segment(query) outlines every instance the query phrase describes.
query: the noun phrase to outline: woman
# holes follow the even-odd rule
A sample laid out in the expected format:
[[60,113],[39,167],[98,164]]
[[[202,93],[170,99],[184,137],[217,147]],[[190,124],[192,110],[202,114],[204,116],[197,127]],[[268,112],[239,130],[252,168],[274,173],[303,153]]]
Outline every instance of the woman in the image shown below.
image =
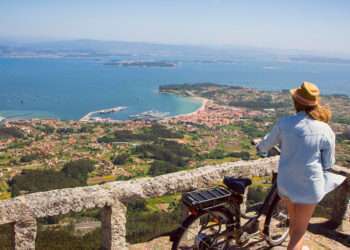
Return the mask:
[[286,202],[290,219],[290,241],[288,246],[288,250],[297,250],[302,249],[303,238],[316,205],[321,201],[325,194],[331,191],[343,182],[346,178],[326,171],[332,168],[335,162],[335,134],[327,123],[330,121],[331,113],[329,109],[320,105],[320,92],[317,86],[309,82],[303,82],[300,87],[290,91],[295,106],[296,114],[282,118],[275,125],[270,133],[257,145],[257,149],[262,152],[268,152],[274,145],[280,145],[281,151],[277,181],[278,191],[280,195]]

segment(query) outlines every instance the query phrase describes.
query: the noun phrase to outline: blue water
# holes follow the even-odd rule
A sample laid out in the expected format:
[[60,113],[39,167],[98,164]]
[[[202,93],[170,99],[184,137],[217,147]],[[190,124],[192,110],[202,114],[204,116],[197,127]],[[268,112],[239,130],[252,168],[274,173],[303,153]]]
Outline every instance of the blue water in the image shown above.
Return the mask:
[[193,63],[181,63],[175,68],[143,68],[107,66],[98,61],[75,59],[8,59],[0,58],[0,116],[11,117],[52,117],[64,119],[79,119],[88,112],[118,106],[128,106],[127,110],[110,116],[116,119],[127,119],[130,115],[149,110],[157,110],[163,112],[168,112],[173,115],[191,112],[199,107],[200,103],[192,99],[158,93],[158,86],[165,84],[203,82],[214,82],[272,90],[286,89],[297,86],[303,80],[315,82],[320,86],[322,92],[327,94],[336,93],[350,95],[350,65],[284,62],[270,61],[244,61],[233,64],[213,63],[209,64]]

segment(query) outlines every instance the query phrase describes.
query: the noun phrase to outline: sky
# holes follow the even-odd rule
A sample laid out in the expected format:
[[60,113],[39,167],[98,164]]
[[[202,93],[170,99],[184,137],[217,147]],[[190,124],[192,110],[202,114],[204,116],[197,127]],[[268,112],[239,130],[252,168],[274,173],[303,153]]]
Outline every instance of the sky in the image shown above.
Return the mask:
[[297,49],[327,53],[350,54],[350,1],[346,0],[203,0],[24,0],[0,0],[0,37],[6,38],[35,39],[88,39],[153,42],[175,44],[216,45],[226,45],[281,49]]

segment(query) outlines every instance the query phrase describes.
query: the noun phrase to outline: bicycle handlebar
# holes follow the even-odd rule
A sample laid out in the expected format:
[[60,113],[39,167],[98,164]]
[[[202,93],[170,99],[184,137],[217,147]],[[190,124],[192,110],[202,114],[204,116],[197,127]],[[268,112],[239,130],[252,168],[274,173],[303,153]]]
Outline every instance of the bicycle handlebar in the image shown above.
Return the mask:
[[[269,150],[269,152],[260,154],[262,157],[266,157],[273,156],[277,154],[278,155],[280,155],[281,151],[278,145],[275,145],[274,147]],[[260,138],[256,138],[251,141],[251,143],[252,145],[257,146],[261,141],[261,139]],[[276,154],[273,154],[273,152],[274,150]],[[258,151],[258,148],[257,149]]]

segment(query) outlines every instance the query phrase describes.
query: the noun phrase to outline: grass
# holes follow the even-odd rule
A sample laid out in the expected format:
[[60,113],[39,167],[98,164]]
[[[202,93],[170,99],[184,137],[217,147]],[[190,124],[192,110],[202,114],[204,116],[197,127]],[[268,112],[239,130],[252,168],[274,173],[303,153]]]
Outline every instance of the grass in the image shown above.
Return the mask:
[[181,194],[173,194],[171,195],[167,195],[159,197],[151,198],[146,200],[146,206],[149,211],[155,212],[159,211],[159,206],[157,205],[164,204],[169,204],[173,202],[179,202],[181,198]]
[[242,129],[240,128],[241,127],[235,124],[230,124],[232,125],[221,126],[220,128],[222,129],[234,131]]
[[90,185],[95,185],[107,182],[115,181],[115,176],[111,175],[106,175],[108,176],[98,176],[92,177],[87,180],[87,184]]
[[11,156],[7,153],[0,153],[0,165],[4,165],[9,164],[7,163],[11,160]]
[[139,164],[137,165],[132,165],[126,166],[126,167],[131,175],[135,177],[143,177],[147,176],[150,168],[150,165],[146,164]]
[[2,181],[0,181],[0,200],[4,200],[12,198],[11,197],[11,193],[9,191],[9,187],[7,183],[8,182]]
[[211,165],[220,164],[228,162],[233,162],[241,160],[240,158],[230,157],[226,157],[222,159],[207,159],[203,161],[201,165]]

